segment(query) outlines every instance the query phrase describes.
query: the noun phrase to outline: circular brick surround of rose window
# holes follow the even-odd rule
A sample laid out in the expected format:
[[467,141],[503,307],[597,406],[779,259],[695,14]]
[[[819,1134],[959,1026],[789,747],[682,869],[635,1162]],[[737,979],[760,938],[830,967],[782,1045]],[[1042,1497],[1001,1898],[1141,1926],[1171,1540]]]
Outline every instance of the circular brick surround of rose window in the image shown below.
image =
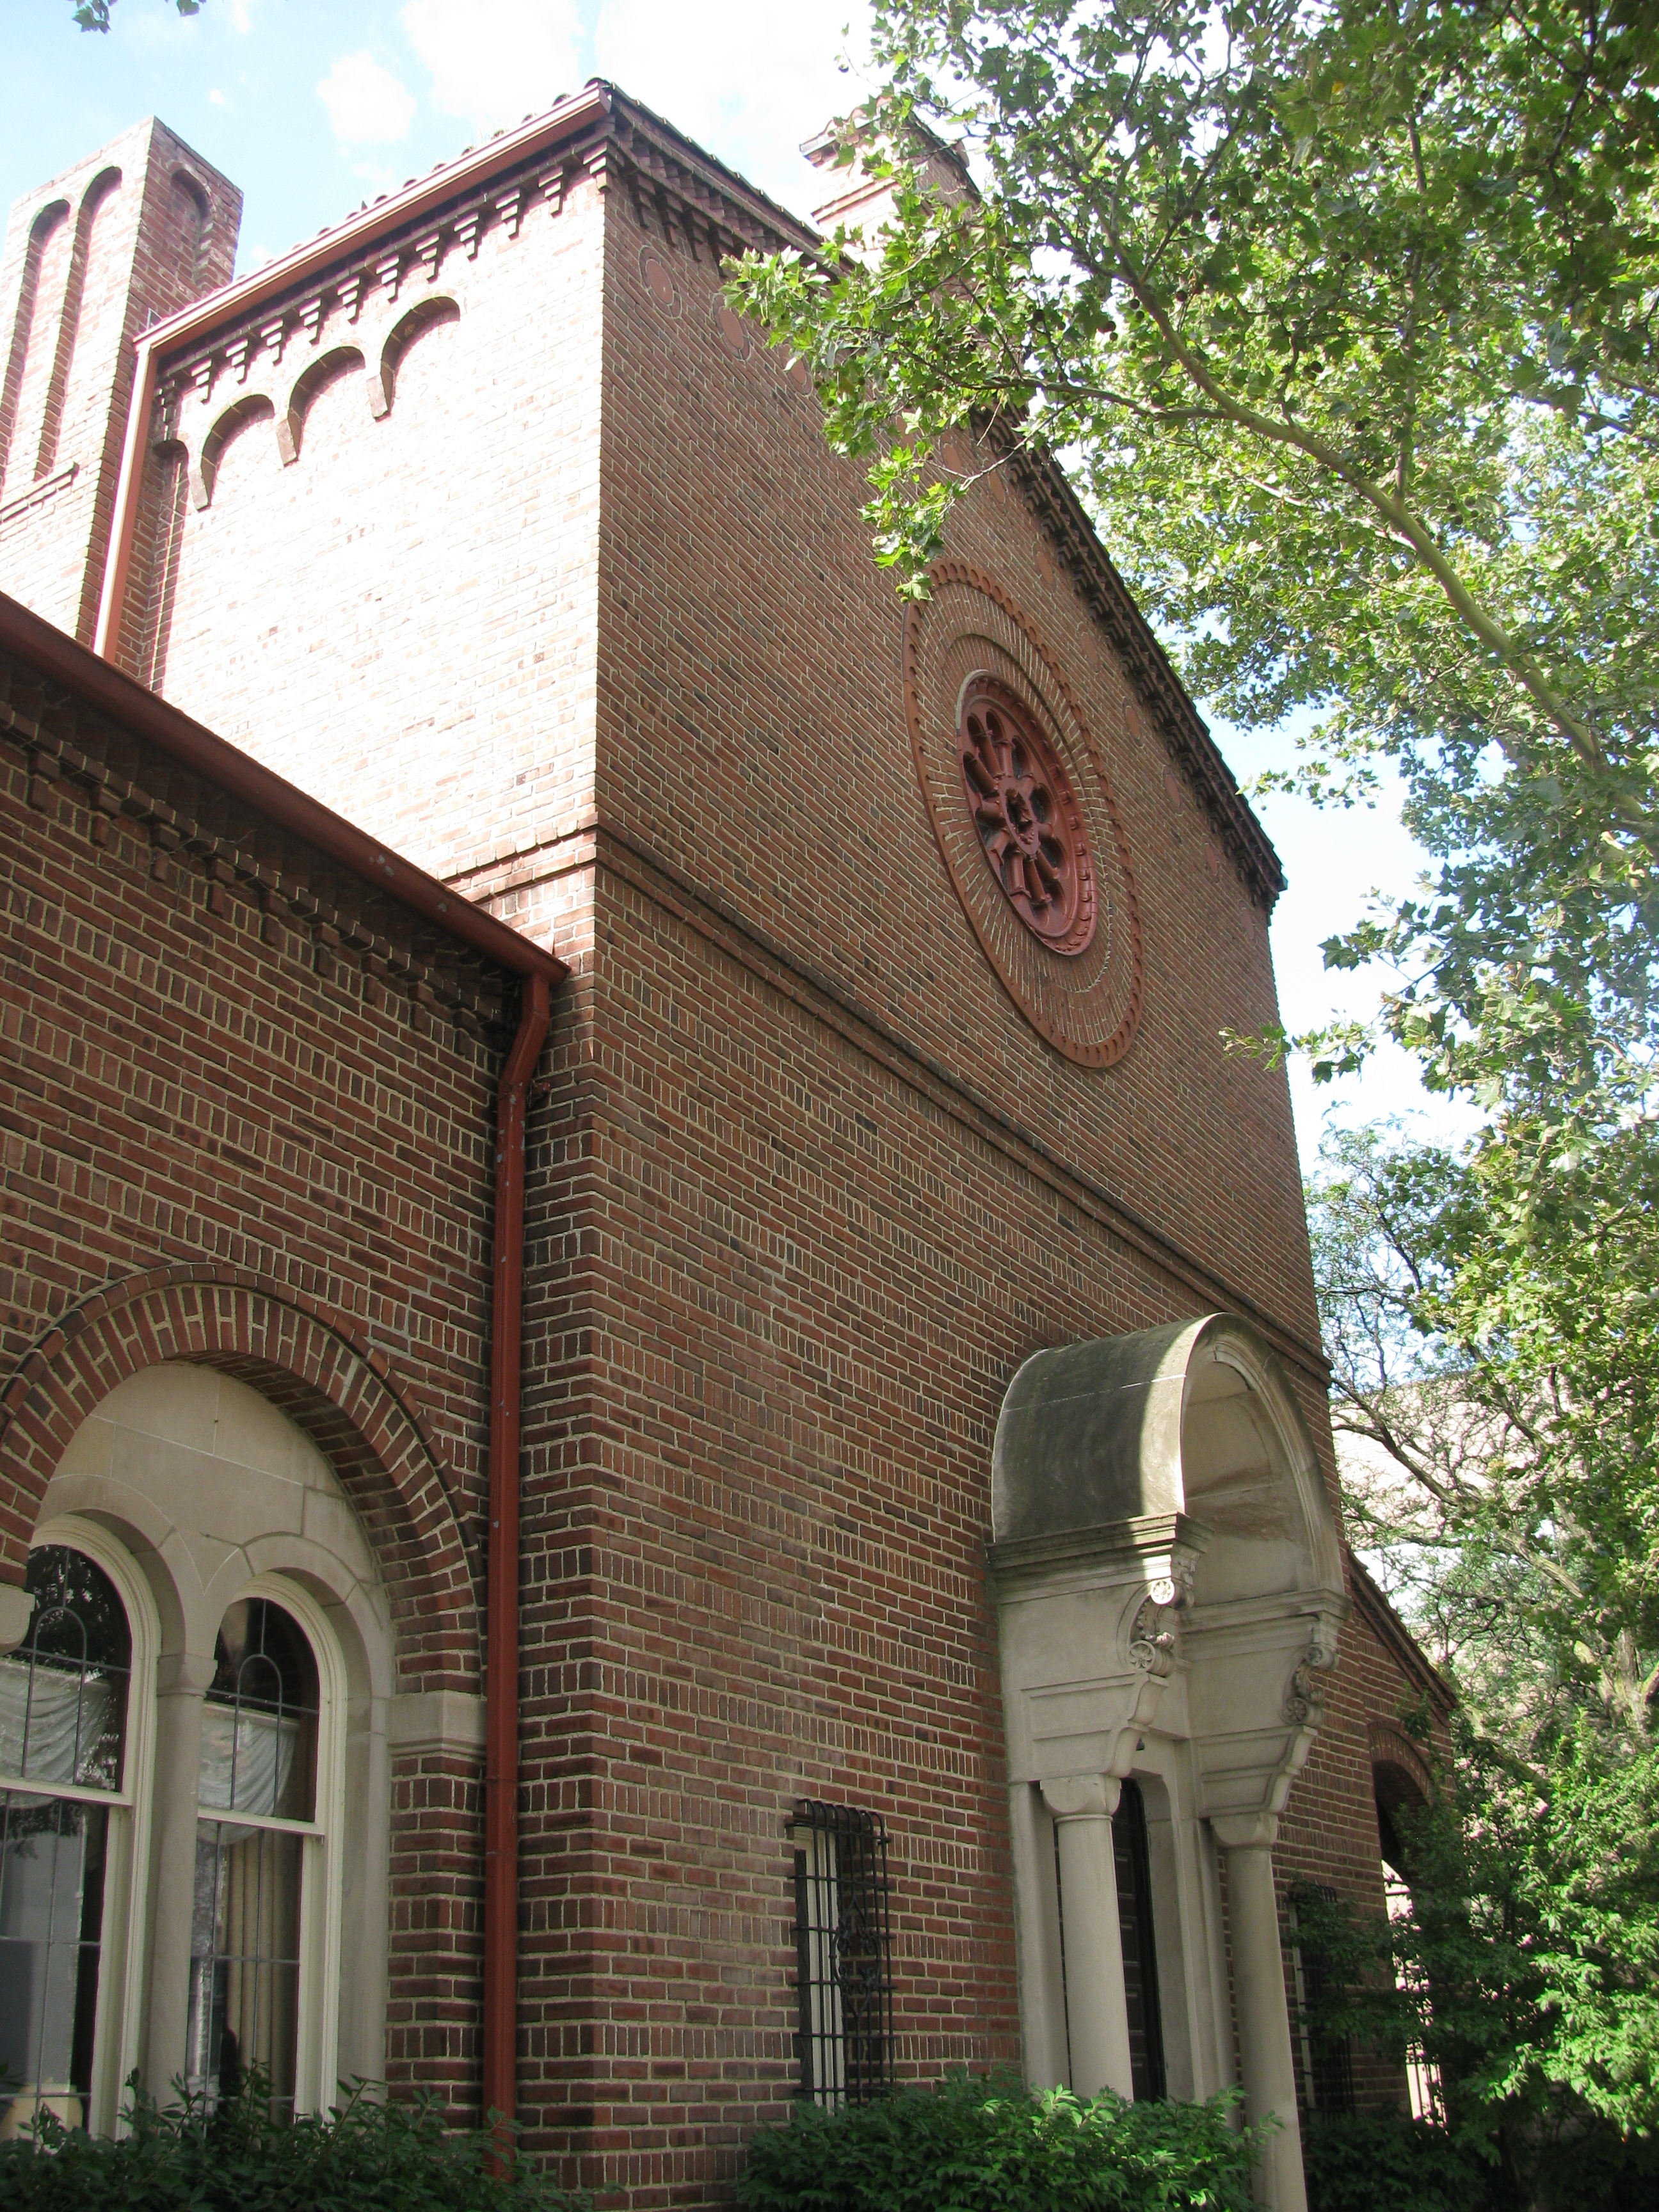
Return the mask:
[[1097,750],[1073,696],[1026,617],[995,581],[969,564],[945,559],[929,571],[930,599],[913,604],[905,623],[903,695],[916,768],[936,840],[960,902],[989,962],[1025,1018],[1063,1055],[1087,1066],[1109,1066],[1127,1050],[1139,1018],[1143,970],[1141,936],[1131,863]]

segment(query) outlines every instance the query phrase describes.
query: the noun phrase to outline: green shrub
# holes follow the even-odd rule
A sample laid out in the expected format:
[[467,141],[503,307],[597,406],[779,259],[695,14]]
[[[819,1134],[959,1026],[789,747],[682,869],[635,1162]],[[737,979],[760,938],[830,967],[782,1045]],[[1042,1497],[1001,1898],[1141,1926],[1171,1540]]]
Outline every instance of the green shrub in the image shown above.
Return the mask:
[[1109,2094],[1086,2104],[1064,2091],[1030,2094],[1016,2077],[954,2077],[931,2089],[906,2089],[871,2104],[827,2112],[803,2101],[787,2126],[760,2132],[752,2141],[738,2195],[751,2212],[1246,2212],[1259,2141],[1234,2124],[1231,2098],[1199,2106],[1170,2102],[1127,2104]]
[[260,2084],[251,2081],[246,2089],[210,2118],[198,2102],[162,2111],[142,2096],[134,2099],[128,2132],[116,2141],[65,2130],[47,2114],[41,2122],[39,2143],[24,2137],[0,2144],[0,2204],[9,2212],[574,2212],[586,2203],[551,2184],[527,2159],[513,2160],[501,2179],[491,2171],[488,2136],[448,2130],[430,2103],[392,2103],[360,2091],[331,2115],[282,2124],[272,2119]]
[[1497,2212],[1492,2170],[1480,2160],[1458,2151],[1443,2128],[1402,2116],[1350,2116],[1322,2118],[1310,2115],[1303,2122],[1303,2147],[1310,2212]]
[[1304,2122],[1304,2145],[1310,2212],[1512,2212],[1522,2205],[1543,2208],[1543,2212],[1650,2212],[1659,2203],[1659,2139],[1624,2136],[1582,2108],[1565,2127],[1550,2132],[1544,2115],[1522,2143],[1527,2170],[1520,2181],[1474,2147],[1462,2147],[1443,2128],[1401,2117],[1351,2117]]

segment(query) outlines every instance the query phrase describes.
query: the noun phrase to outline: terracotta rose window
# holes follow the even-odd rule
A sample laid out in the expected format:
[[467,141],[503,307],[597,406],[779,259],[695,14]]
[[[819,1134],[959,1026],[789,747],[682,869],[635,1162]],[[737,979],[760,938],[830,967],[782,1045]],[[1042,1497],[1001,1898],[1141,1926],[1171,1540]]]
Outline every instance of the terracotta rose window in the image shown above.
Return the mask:
[[988,862],[1019,918],[1048,950],[1070,956],[1082,952],[1093,939],[1097,918],[1095,876],[1083,817],[1064,764],[1032,715],[1012,690],[988,674],[980,674],[963,688],[958,730],[963,792]]

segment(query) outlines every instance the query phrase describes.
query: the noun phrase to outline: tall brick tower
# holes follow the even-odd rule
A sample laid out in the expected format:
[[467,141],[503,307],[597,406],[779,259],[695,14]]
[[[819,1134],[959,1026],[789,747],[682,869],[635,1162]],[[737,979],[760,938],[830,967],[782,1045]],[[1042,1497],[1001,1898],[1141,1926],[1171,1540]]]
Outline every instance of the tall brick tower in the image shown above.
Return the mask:
[[227,282],[232,272],[241,208],[241,192],[153,117],[13,205],[8,225],[0,300],[0,586],[85,642],[94,623],[131,390],[134,338],[153,322]]

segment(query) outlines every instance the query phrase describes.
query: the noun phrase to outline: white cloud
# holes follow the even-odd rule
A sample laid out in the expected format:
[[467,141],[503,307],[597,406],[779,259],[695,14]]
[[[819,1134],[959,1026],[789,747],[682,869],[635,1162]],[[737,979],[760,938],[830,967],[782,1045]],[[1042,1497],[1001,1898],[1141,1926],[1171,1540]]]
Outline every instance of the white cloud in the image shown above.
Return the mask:
[[317,88],[336,137],[347,143],[383,143],[405,137],[416,112],[416,100],[403,82],[365,51],[337,58]]
[[400,17],[410,45],[432,76],[432,101],[441,112],[462,118],[481,132],[514,124],[578,88],[583,75],[578,62],[579,24],[574,0],[408,0]]
[[594,33],[598,69],[787,206],[802,212],[832,193],[798,155],[799,143],[864,98],[864,83],[836,68],[843,52],[861,58],[867,43],[868,8],[858,0],[715,0],[697,7],[684,0],[605,0]]
[[221,88],[210,88],[206,95],[210,104],[221,108],[226,108],[228,105],[227,95]]

